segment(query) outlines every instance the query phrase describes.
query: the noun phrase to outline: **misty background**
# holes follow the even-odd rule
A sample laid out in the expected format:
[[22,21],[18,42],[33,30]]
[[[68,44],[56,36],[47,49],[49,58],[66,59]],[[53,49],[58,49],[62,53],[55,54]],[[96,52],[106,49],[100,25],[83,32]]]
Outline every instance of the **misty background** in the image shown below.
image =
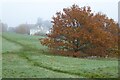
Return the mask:
[[56,12],[61,11],[62,11],[63,8],[69,7],[74,4],[76,4],[80,6],[78,7],[89,6],[90,6],[92,10],[94,13],[101,12],[105,14],[110,18],[114,19],[117,23],[118,19],[118,1],[120,0],[1,0],[0,3],[0,26],[2,27],[1,31],[5,32],[6,31],[19,33],[26,34],[30,34],[34,33],[39,34],[39,33],[37,32],[41,32],[40,34],[43,33],[42,35],[48,33],[49,33],[49,31],[52,26],[51,22],[52,18],[55,14]]

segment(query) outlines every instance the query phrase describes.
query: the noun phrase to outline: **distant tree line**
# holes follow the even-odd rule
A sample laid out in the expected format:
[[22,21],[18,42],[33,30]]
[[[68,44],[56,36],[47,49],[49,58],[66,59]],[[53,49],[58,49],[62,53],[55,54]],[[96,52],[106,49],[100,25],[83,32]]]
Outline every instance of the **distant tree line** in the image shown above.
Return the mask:
[[13,32],[21,34],[28,34],[29,36],[30,32],[30,29],[33,29],[37,27],[38,26],[42,26],[43,27],[43,31],[40,32],[36,34],[39,34],[37,35],[42,34],[42,35],[46,33],[44,31],[46,31],[50,30],[50,29],[52,25],[50,21],[49,20],[45,20],[45,21],[40,18],[38,18],[36,23],[34,24],[26,24],[28,23],[22,24],[17,25],[19,26],[13,27],[8,27],[7,24],[0,22],[0,32]]
[[8,27],[7,24],[3,23],[0,21],[0,32],[6,32]]

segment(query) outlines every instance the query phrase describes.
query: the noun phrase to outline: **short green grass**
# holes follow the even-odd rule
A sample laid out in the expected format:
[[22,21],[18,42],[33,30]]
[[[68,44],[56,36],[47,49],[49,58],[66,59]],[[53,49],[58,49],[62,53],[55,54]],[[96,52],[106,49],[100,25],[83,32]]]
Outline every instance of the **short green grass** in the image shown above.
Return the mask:
[[3,55],[3,75],[2,73],[3,77],[14,78],[12,77],[16,78],[14,77],[21,78],[29,78],[33,77],[31,78],[35,77],[42,78],[54,77],[58,78],[59,77],[77,77],[76,75],[72,76],[74,75],[71,75],[63,73],[55,72],[51,70],[45,69],[41,67],[36,67],[38,66],[31,65],[31,62],[29,62],[25,59],[20,57],[18,54],[10,53],[11,54],[7,54]]
[[18,50],[22,48],[23,47],[18,44],[12,43],[14,42],[9,42],[9,41],[3,38],[2,39],[2,44],[3,42],[2,49],[3,54],[5,52],[9,52]]
[[55,56],[50,54],[47,47],[41,45],[38,39],[40,38],[44,38],[45,37],[37,36],[32,36],[24,35],[9,33],[3,33],[3,54],[3,65],[2,63],[3,68],[2,77],[28,77],[47,78],[45,77],[54,78],[67,78],[71,77],[75,78],[117,78],[118,76],[118,63],[117,59],[98,59],[100,60],[94,59],[85,59],[68,57],[60,56]]

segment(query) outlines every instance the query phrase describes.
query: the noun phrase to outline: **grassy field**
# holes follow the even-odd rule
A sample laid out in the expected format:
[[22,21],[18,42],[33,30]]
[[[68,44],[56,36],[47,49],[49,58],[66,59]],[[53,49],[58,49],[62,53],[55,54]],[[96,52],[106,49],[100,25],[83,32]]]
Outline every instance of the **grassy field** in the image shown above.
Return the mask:
[[24,35],[9,33],[3,33],[2,44],[3,42],[2,51],[2,77],[5,78],[10,78],[8,77],[17,78],[31,78],[35,77],[40,78],[78,78],[114,78],[118,77],[118,63],[117,59],[86,59],[67,57],[61,56],[57,56],[51,55],[48,51],[47,47],[41,45],[38,39],[44,37],[38,36],[32,36]]

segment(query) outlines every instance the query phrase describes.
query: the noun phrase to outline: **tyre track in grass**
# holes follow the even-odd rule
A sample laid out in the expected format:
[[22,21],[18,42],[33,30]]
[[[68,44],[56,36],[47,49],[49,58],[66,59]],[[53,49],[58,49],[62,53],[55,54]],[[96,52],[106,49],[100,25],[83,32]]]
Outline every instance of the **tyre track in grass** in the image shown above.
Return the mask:
[[[50,67],[44,65],[36,62],[32,60],[28,57],[25,55],[26,50],[28,53],[29,49],[31,51],[35,51],[38,49],[34,49],[26,45],[12,39],[10,39],[4,36],[1,37],[11,42],[19,45],[23,47],[22,48],[21,51],[17,51],[17,54],[18,53],[22,53],[22,54],[18,54],[21,58],[25,59],[29,62],[27,63],[30,63],[30,65],[43,68],[48,70],[60,73],[62,73],[74,76],[79,77],[83,76],[79,73],[74,73],[70,72],[57,69]],[[12,52],[15,53],[16,53],[16,52]],[[23,53],[23,52],[24,52],[25,53]]]
[[[79,72],[81,73],[67,71],[54,68],[54,67],[44,65],[43,63],[39,62],[39,63],[31,59],[24,53],[29,52],[31,53],[31,51],[34,52],[41,52],[37,50],[39,49],[31,48],[30,46],[23,44],[25,43],[20,43],[20,42],[13,39],[10,39],[4,36],[3,37],[3,38],[11,42],[21,45],[23,48],[22,47],[21,51],[16,52],[21,54],[18,54],[21,58],[27,60],[28,63],[33,66],[42,68],[48,70],[60,73],[62,73],[74,76],[79,77],[83,76],[81,77],[86,78],[94,78],[95,77],[96,78],[97,77],[99,78],[105,75],[100,74],[92,73],[91,74],[89,73],[90,74],[86,73],[83,73],[83,71]],[[15,51],[14,53],[16,53]]]
[[[53,68],[54,67],[47,66],[41,63],[39,63],[35,61],[32,60],[24,54],[20,56],[24,58],[29,62],[27,63],[32,63],[30,64],[37,67],[41,67],[45,69],[55,71],[56,72],[63,73],[71,75],[77,76],[81,78],[97,78],[105,77],[104,74],[97,74],[92,72],[91,75],[89,71],[89,75],[87,71],[87,73],[83,73],[84,71],[81,71],[82,73],[72,72],[62,70]],[[81,77],[81,76],[82,76],[83,77]]]

